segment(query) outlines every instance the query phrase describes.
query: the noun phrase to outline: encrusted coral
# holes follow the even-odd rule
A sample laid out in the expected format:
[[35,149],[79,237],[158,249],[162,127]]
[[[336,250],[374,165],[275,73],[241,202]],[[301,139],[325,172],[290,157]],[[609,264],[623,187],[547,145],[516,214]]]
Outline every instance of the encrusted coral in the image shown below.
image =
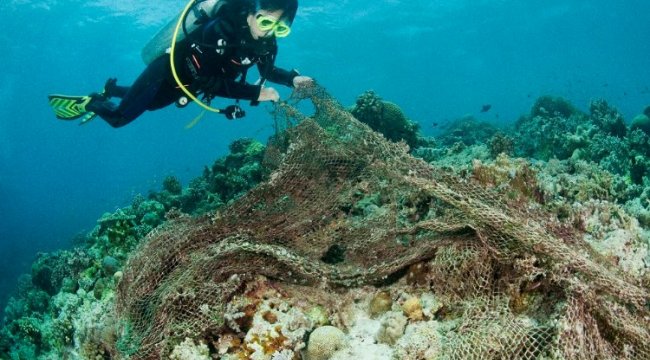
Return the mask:
[[256,140],[244,138],[233,142],[230,146],[231,153],[225,157],[218,160],[208,169],[204,173],[204,177],[207,187],[207,191],[216,194],[220,199],[227,200],[233,200],[258,183],[267,175],[265,170],[262,166],[265,146]]
[[174,176],[167,176],[163,181],[163,190],[169,192],[170,194],[177,195],[181,194],[183,188],[181,183],[179,179]]
[[494,157],[496,157],[501,154],[510,155],[514,154],[515,147],[515,143],[513,139],[509,136],[499,132],[497,133],[489,140],[488,145],[490,150],[490,154]]
[[[223,359],[240,359],[267,360],[278,359],[301,350],[305,347],[304,340],[307,334],[314,326],[314,321],[305,313],[305,309],[288,302],[282,292],[278,289],[267,279],[260,277],[247,284],[244,294],[233,299],[228,305],[224,316],[228,326],[234,333],[226,333],[220,336],[216,346]],[[207,314],[211,310],[206,307],[204,310]],[[308,304],[302,304],[309,308]]]
[[541,160],[547,160],[552,158],[565,159],[571,156],[575,150],[581,148],[587,141],[584,135],[575,136],[579,127],[587,124],[588,116],[579,112],[567,101],[561,98],[543,96],[538,99],[531,109],[530,115],[521,117],[515,124],[515,132],[516,146],[518,150],[517,154]]
[[590,120],[598,127],[603,130],[605,134],[617,137],[624,137],[628,131],[623,116],[616,109],[611,106],[603,99],[599,99],[591,102],[589,109],[590,109]]
[[638,129],[644,132],[645,134],[650,135],[650,118],[649,116],[645,114],[641,114],[634,117],[631,123],[630,128],[631,131]]
[[629,130],[621,114],[604,100],[596,100],[591,103],[589,116],[580,112],[558,99],[551,101],[547,98],[541,98],[538,102],[555,104],[560,109],[549,113],[536,104],[531,111],[531,115],[523,117],[517,122],[517,154],[541,160],[549,160],[553,158],[593,161],[602,168],[616,174],[627,177],[635,184],[642,184],[644,177],[648,177],[647,160],[650,151],[647,135],[642,129],[644,123],[641,117]]
[[490,187],[506,195],[508,199],[514,202],[527,202],[531,201],[543,203],[544,199],[539,185],[537,179],[537,172],[530,163],[522,159],[513,159],[501,153],[497,158],[493,164],[485,164],[477,160],[473,161],[472,178],[485,186]]
[[421,322],[417,323],[409,324],[406,328],[404,335],[397,341],[395,351],[397,358],[404,360],[433,360],[440,357],[441,347],[441,337],[438,331],[437,323],[433,322]]
[[212,359],[210,356],[209,350],[207,345],[203,343],[195,344],[193,340],[187,337],[184,341],[175,347],[170,355],[170,360],[208,360]]
[[445,129],[441,135],[437,137],[437,142],[444,146],[457,148],[457,150],[451,150],[450,153],[455,153],[462,150],[462,146],[469,146],[487,143],[490,139],[498,133],[498,129],[490,123],[479,120],[470,115],[452,121]]
[[306,356],[307,360],[328,360],[337,351],[345,347],[347,343],[346,335],[338,328],[331,326],[323,326],[316,329],[309,335],[309,339],[307,345]]
[[419,125],[409,120],[400,108],[396,104],[382,100],[374,91],[367,91],[358,97],[355,106],[351,112],[357,119],[371,127],[374,130],[381,133],[388,139],[392,141],[405,141],[412,150],[418,145],[418,139]]

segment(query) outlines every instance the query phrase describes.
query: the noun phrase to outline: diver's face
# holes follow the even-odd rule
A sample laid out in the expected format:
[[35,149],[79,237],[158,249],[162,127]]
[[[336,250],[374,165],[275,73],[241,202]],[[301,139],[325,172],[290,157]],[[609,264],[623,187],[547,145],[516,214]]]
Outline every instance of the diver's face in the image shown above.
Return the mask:
[[267,38],[273,36],[273,30],[263,31],[260,28],[257,22],[257,17],[264,16],[272,19],[277,22],[282,18],[283,14],[283,10],[278,10],[270,11],[261,9],[254,14],[249,14],[247,20],[250,30],[252,37],[256,40],[262,38]]

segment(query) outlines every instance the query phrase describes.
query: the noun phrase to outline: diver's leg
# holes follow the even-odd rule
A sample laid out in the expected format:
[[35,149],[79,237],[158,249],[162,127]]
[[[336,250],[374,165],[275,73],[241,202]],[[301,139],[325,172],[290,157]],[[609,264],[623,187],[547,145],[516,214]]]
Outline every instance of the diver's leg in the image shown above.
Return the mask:
[[[119,105],[112,103],[104,96],[100,95],[95,97],[86,107],[87,110],[94,112],[113,127],[120,127],[126,125],[134,120],[147,110],[152,109],[152,104],[159,105],[155,108],[163,107],[158,98],[163,97],[167,100],[167,89],[161,90],[164,86],[168,64],[166,57],[161,57],[150,64],[136,80],[132,86],[128,88]],[[176,99],[172,99],[163,104],[165,106],[170,104]]]
[[117,78],[110,78],[106,81],[102,95],[103,95],[109,98],[115,97],[120,98],[124,98],[127,92],[129,91],[130,87],[126,86],[121,86],[117,85]]

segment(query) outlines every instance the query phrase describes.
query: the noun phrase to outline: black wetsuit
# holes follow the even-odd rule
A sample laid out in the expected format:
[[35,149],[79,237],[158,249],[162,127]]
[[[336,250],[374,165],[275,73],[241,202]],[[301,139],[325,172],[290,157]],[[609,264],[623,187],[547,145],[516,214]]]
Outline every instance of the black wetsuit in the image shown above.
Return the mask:
[[[293,79],[298,73],[277,68],[274,64],[277,51],[277,45],[275,37],[253,40],[246,20],[249,10],[226,4],[220,8],[215,18],[207,22],[196,30],[186,39],[177,44],[175,65],[181,82],[195,94],[199,92],[206,95],[254,101],[258,99],[262,86],[246,83],[245,74],[250,67],[257,65],[262,78],[281,85],[293,86]],[[171,74],[170,56],[166,54],[151,62],[131,87],[113,86],[106,89],[106,96],[94,99],[85,108],[94,112],[114,127],[121,127],[134,120],[147,110],[155,110],[168,106],[184,95]],[[106,97],[117,97],[123,99],[118,106],[111,102]]]

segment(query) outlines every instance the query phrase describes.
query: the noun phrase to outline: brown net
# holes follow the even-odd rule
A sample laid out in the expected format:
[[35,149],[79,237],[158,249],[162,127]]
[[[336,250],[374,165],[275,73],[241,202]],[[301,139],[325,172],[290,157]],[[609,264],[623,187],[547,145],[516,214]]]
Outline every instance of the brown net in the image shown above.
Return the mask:
[[278,282],[343,288],[384,283],[414,263],[427,263],[426,285],[436,294],[453,300],[454,305],[442,315],[462,319],[457,331],[449,332],[439,358],[460,359],[517,359],[562,358],[571,359],[650,358],[648,291],[640,282],[597,258],[577,235],[553,222],[549,214],[504,205],[497,195],[469,181],[447,173],[409,155],[406,145],[391,143],[354,118],[320,88],[308,95],[316,108],[313,117],[306,117],[289,105],[280,106],[278,117],[293,125],[287,129],[282,142],[286,152],[269,145],[269,156],[279,165],[268,180],[220,212],[196,220],[181,215],[150,235],[129,262],[118,290],[117,313],[124,326],[118,349],[136,360],[165,358],[179,339],[215,336],[225,329],[224,314],[226,303],[256,275],[263,275]]

